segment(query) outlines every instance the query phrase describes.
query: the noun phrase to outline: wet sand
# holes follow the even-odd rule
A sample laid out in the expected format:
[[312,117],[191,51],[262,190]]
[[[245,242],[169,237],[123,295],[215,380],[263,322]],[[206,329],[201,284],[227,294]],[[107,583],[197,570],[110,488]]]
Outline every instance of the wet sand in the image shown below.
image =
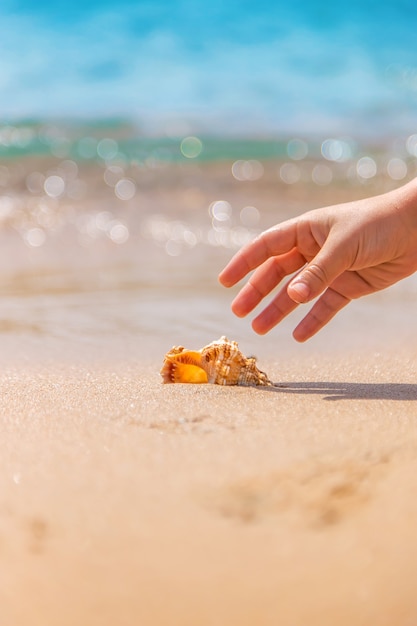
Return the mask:
[[[265,338],[255,337],[247,320],[237,320],[228,309],[234,294],[220,288],[215,277],[243,239],[280,220],[314,207],[380,193],[396,184],[382,177],[366,183],[346,177],[349,164],[334,164],[335,184],[323,187],[311,183],[312,161],[300,164],[301,183],[289,186],[279,181],[279,162],[267,162],[262,180],[240,182],[231,177],[232,163],[158,165],[115,167],[138,186],[136,197],[122,202],[102,177],[115,172],[105,164],[51,163],[14,161],[2,171],[11,178],[2,200],[0,349],[0,626],[235,626],[415,626],[417,622],[417,351],[415,339],[416,275],[385,292],[351,304],[309,343],[299,347],[291,338],[291,331],[304,311],[298,310]],[[197,349],[223,334],[238,341],[243,353],[258,355],[260,366],[278,385],[271,389],[161,384],[159,372],[164,354],[174,343]],[[60,178],[68,193],[55,199],[27,182],[29,173]],[[215,220],[209,211],[212,201],[230,201],[230,219]],[[241,220],[245,206],[260,220],[255,225]],[[120,234],[130,234],[124,244],[113,232]]]
[[4,365],[0,374],[2,463],[0,477],[0,601],[2,626],[87,624],[91,626],[236,625],[294,626],[413,625],[417,623],[417,499],[417,351],[409,347],[377,353],[309,354],[261,362],[277,386],[271,389],[226,388],[210,385],[161,385],[158,373],[160,362],[55,363]]

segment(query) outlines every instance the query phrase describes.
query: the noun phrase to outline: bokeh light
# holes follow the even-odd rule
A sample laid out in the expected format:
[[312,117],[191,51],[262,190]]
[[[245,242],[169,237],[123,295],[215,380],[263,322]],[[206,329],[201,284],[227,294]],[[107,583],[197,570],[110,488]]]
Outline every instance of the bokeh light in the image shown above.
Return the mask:
[[412,156],[417,157],[417,134],[412,134],[407,138],[406,142],[406,146],[408,153]]
[[44,184],[44,189],[47,195],[53,198],[58,198],[64,193],[65,189],[65,182],[61,176],[55,175],[51,175],[46,178]]
[[30,228],[24,235],[24,239],[27,245],[35,248],[40,247],[44,244],[46,239],[46,235],[44,231],[40,228]]
[[348,161],[352,156],[352,150],[349,142],[338,139],[326,139],[321,146],[321,153],[326,160],[333,161],[341,162]]
[[105,161],[112,160],[118,153],[118,145],[117,141],[111,138],[102,138],[98,143],[96,149],[98,156]]
[[301,170],[296,164],[292,163],[285,163],[280,166],[279,171],[279,175],[282,181],[288,185],[292,185],[300,181],[301,175]]
[[120,199],[126,201],[131,200],[135,196],[136,192],[136,186],[133,180],[123,178],[117,182],[114,189],[116,197]]
[[121,244],[126,243],[129,237],[129,231],[127,225],[120,223],[116,222],[111,225],[109,232],[109,236],[112,241],[117,244]]
[[359,177],[366,180],[374,177],[377,173],[377,165],[374,159],[368,156],[365,156],[360,158],[357,162],[356,166],[356,170]]
[[404,160],[396,157],[390,159],[387,165],[387,172],[390,177],[394,180],[399,181],[403,180],[407,175],[408,170],[407,165]]
[[201,153],[203,149],[203,145],[201,140],[197,137],[193,136],[188,136],[183,139],[180,146],[180,150],[184,157],[191,159],[197,158]]
[[225,200],[219,200],[212,202],[209,208],[209,213],[215,221],[220,222],[225,222],[229,220],[231,216],[232,212],[232,208],[229,202]]
[[329,185],[332,181],[333,177],[333,173],[330,167],[324,163],[320,163],[315,165],[312,171],[312,178],[313,182],[320,186],[324,186]]
[[260,221],[260,212],[256,207],[252,206],[246,206],[241,209],[240,214],[240,220],[243,226],[245,226],[249,228],[253,228],[257,227]]
[[34,194],[38,194],[44,190],[45,180],[45,175],[39,172],[35,171],[29,173],[26,178],[26,186],[29,192]]
[[249,160],[243,160],[241,159],[234,162],[232,166],[232,174],[235,179],[239,181],[254,181],[258,180],[263,176],[264,172],[264,168],[261,162],[257,160],[253,159]]
[[105,170],[103,176],[105,183],[111,187],[115,187],[119,180],[123,178],[125,174],[123,168],[117,165],[109,165]]

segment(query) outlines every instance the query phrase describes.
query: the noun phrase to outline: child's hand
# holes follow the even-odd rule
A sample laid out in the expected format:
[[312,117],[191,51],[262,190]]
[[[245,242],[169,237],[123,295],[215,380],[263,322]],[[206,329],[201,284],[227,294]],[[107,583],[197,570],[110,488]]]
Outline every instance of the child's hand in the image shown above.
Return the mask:
[[247,315],[288,275],[300,271],[292,280],[286,283],[267,306],[253,321],[253,329],[260,334],[265,334],[301,303],[306,303],[320,296],[293,333],[296,340],[305,341],[321,329],[336,313],[353,299],[385,288],[417,271],[417,179],[402,188],[377,197],[311,211],[267,230],[236,254],[219,276],[220,283],[230,288],[251,271],[256,270],[232,303],[232,310],[239,318]]

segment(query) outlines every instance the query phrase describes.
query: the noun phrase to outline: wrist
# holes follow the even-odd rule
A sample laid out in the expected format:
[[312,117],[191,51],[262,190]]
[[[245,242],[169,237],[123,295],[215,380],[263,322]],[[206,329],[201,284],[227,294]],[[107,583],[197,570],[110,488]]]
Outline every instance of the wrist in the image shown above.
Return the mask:
[[393,196],[394,206],[400,216],[409,230],[417,232],[417,177],[408,183],[392,192]]

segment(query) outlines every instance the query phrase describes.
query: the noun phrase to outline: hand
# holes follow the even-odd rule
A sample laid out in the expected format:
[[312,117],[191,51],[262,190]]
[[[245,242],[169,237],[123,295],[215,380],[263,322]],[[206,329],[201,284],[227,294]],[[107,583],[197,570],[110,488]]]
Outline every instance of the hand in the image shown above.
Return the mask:
[[306,303],[320,296],[294,331],[293,336],[297,341],[306,341],[332,319],[334,315],[352,300],[385,288],[417,271],[417,178],[400,189],[368,199],[314,210],[270,228],[239,251],[220,274],[219,279],[224,286],[231,287],[253,270],[255,271],[232,303],[232,310],[239,317],[245,317],[288,275],[298,272],[296,276],[286,283],[257,317],[253,320],[252,327],[258,334],[265,334],[301,303]]

